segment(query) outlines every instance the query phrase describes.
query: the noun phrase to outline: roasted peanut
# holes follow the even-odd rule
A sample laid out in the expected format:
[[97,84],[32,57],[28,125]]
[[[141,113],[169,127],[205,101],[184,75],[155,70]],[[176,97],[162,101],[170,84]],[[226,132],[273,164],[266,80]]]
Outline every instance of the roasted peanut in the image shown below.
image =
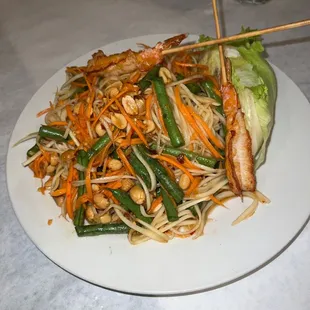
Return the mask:
[[121,161],[116,159],[111,159],[108,164],[108,168],[112,170],[113,171],[115,171],[121,169],[122,167],[123,166]]
[[133,187],[132,187],[129,193],[131,198],[134,202],[138,204],[142,204],[145,200],[145,193],[143,189],[140,186],[136,185]]

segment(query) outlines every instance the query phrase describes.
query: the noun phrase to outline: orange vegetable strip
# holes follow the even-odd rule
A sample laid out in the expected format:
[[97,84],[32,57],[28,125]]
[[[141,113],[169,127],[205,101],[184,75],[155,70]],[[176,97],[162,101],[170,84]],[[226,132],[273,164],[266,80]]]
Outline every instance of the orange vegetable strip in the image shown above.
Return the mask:
[[165,135],[168,136],[168,132],[167,132],[164,122],[162,112],[157,99],[155,101],[158,113],[160,124],[162,128],[158,128],[161,129],[162,129]]
[[130,142],[126,141],[126,140],[120,143],[120,147],[127,147],[131,145],[143,144],[142,143],[144,142],[139,138],[134,138],[129,141]]
[[195,67],[204,69],[209,70],[208,66],[202,64],[188,63],[184,63],[176,61],[175,60],[175,64],[178,66],[185,67],[192,67],[196,68]]
[[215,204],[219,205],[224,206],[223,202],[215,197],[216,196],[210,195],[210,198]]
[[63,121],[54,121],[56,122],[52,122],[47,125],[49,126],[66,126],[69,124],[67,122]]
[[[80,133],[83,137],[83,140],[87,140],[89,137],[89,135],[88,130],[83,128],[77,121],[70,108],[70,106],[66,106],[67,115],[68,117],[71,121],[77,128],[76,128]],[[81,140],[80,142],[82,142]]]
[[108,198],[112,199],[112,200],[115,204],[119,204],[119,201],[113,196],[112,192],[111,192],[108,190],[103,190],[104,195]]
[[51,107],[47,108],[37,113],[36,117],[39,117],[47,113],[53,109],[54,108]]
[[126,118],[127,122],[131,125],[132,129],[136,132],[139,137],[143,142],[146,146],[147,145],[147,141],[141,130],[139,129],[133,120],[134,119],[131,119],[122,106],[118,100],[116,98],[116,104],[118,107],[122,115]]
[[151,94],[147,96],[146,101],[146,114],[145,116],[146,120],[151,120],[151,114],[152,102],[153,98],[152,94]]
[[87,84],[86,83],[82,83],[74,81],[71,83],[73,86],[80,87],[82,87],[80,88],[87,86]]
[[108,151],[110,148],[112,144],[112,141],[110,141],[103,150],[101,154],[99,155],[98,153],[99,159],[100,157],[99,166],[102,166],[105,159],[107,155]]
[[221,149],[224,149],[224,145],[220,139],[216,137],[214,133],[212,131],[208,126],[204,120],[196,113],[192,107],[188,107],[188,108],[192,114],[192,115],[196,121],[198,123],[202,126],[205,131],[210,139],[214,144],[216,146]]
[[162,201],[162,196],[157,197],[155,200],[154,199],[149,210],[148,211],[149,214],[154,212],[154,211]]
[[169,157],[165,155],[154,155],[156,156],[151,156],[162,161],[165,161],[173,166],[174,166],[179,169],[189,177],[192,182],[194,181],[194,178],[190,172],[181,164],[176,160],[173,158]]
[[165,161],[163,164],[163,165],[165,168],[170,178],[175,181],[176,180],[175,175],[172,170]]
[[116,171],[108,172],[107,172],[105,176],[107,177],[110,176],[120,175],[120,176],[124,174],[126,171],[126,170],[123,166],[122,168]]
[[118,181],[111,182],[106,184],[105,187],[108,188],[113,189],[117,189],[121,188],[122,184],[120,180],[116,180]]
[[211,80],[213,83],[215,87],[214,90],[219,93],[217,94],[221,97],[222,97],[221,92],[219,90],[220,86],[219,88],[219,84],[217,80],[214,76],[210,75],[205,76],[207,77],[207,79]]
[[88,194],[85,194],[77,198],[75,205],[75,209],[76,211],[79,207],[87,202],[92,202],[92,200],[86,195]]
[[57,190],[56,190],[50,193],[52,197],[55,197],[60,196],[66,193],[67,189],[68,188],[62,188]]
[[127,159],[125,154],[124,153],[121,149],[122,148],[118,148],[117,151],[117,153],[119,157],[123,163],[129,173],[134,176],[136,175],[134,170],[133,168]]
[[190,112],[187,108],[182,102],[180,94],[180,91],[178,86],[176,86],[174,90],[175,97],[176,101],[176,103],[180,111],[194,130],[200,138],[201,140],[204,144],[210,151],[212,155],[216,158],[222,158],[221,154],[217,151],[209,141],[207,138],[200,129]]
[[72,220],[73,218],[73,214],[72,197],[72,186],[73,172],[74,168],[72,163],[69,168],[68,179],[67,177],[66,195],[66,209],[67,213]]
[[195,177],[193,182],[191,183],[190,187],[186,190],[185,195],[186,196],[188,197],[189,196],[193,193],[195,189],[197,189],[198,186],[201,180],[201,178],[197,177]]
[[201,169],[192,163],[186,156],[185,154],[184,157],[184,167],[189,168],[187,169],[201,170]]
[[130,81],[130,83],[134,84],[137,83],[141,75],[139,71],[135,71],[135,73],[131,76]]

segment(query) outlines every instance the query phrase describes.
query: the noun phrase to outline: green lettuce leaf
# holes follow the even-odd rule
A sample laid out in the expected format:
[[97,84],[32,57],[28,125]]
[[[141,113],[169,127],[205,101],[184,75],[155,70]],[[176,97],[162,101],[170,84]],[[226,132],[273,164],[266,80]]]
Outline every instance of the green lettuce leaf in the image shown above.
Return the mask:
[[[275,75],[270,65],[261,55],[264,50],[260,36],[244,39],[232,42],[225,46],[225,55],[231,60],[232,68],[232,81],[238,94],[242,110],[245,115],[245,121],[252,140],[252,149],[255,160],[255,167],[257,168],[265,161],[267,148],[274,122],[274,113],[277,94],[277,85]],[[199,63],[206,64],[210,69],[210,73],[214,75],[218,75],[220,71],[220,61],[217,47],[213,46],[206,49]],[[242,28],[241,33],[254,31],[248,28]],[[199,41],[206,40],[210,40],[210,37],[201,36]]]

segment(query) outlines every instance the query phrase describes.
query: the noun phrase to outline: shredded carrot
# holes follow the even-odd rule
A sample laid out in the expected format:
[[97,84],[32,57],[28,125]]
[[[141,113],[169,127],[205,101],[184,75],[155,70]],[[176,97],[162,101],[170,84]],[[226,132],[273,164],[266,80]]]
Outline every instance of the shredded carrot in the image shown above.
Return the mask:
[[187,197],[189,197],[197,188],[201,180],[201,178],[199,177],[195,177],[193,182],[191,183],[190,187],[186,190],[185,195]]
[[122,106],[118,100],[116,98],[116,104],[120,111],[122,115],[126,118],[127,122],[131,125],[132,129],[136,132],[139,137],[143,142],[146,146],[147,145],[147,141],[141,130],[138,128],[133,119],[131,119]]
[[216,150],[203,133],[198,126],[190,112],[187,108],[187,106],[183,104],[181,99],[179,87],[177,85],[174,90],[175,97],[178,108],[183,115],[194,130],[200,138],[201,140],[204,144],[210,151],[212,155],[216,158],[223,158],[220,153]]
[[210,198],[215,204],[220,205],[225,207],[224,203],[220,200],[215,197],[216,196],[210,195]]
[[208,66],[202,64],[188,63],[183,63],[176,61],[175,60],[175,65],[183,67],[190,67],[199,68],[207,70],[209,70]]
[[52,110],[54,109],[52,107],[48,107],[50,108],[47,108],[37,113],[36,117],[39,117],[51,111]]
[[139,128],[144,129],[146,128],[146,125],[143,124],[143,122],[137,119],[136,122],[136,124]]
[[88,85],[85,83],[81,83],[74,81],[70,84],[73,86],[79,87],[82,88]]
[[192,163],[186,156],[185,154],[184,159],[184,167],[189,168],[187,169],[201,170],[201,169]]
[[75,210],[76,210],[82,205],[87,202],[92,202],[92,198],[91,200],[87,195],[88,194],[85,194],[77,198],[75,205]]
[[156,156],[151,156],[162,161],[165,161],[173,166],[174,166],[179,169],[185,174],[189,177],[192,182],[194,181],[194,178],[190,172],[181,164],[176,160],[173,158],[166,155],[154,155]]
[[111,189],[117,189],[121,188],[122,184],[120,180],[116,180],[118,181],[111,182],[106,184],[105,187]]
[[75,127],[76,125],[76,128],[79,134],[80,142],[84,142],[88,141],[90,137],[87,129],[84,129],[77,121],[71,110],[70,106],[66,106],[67,115],[70,120]]
[[126,156],[120,147],[119,149],[118,147],[117,152],[117,153],[120,159],[126,168],[129,173],[134,176],[136,175],[134,170],[133,168],[126,157]]
[[192,107],[188,107],[192,115],[196,121],[198,123],[201,125],[210,139],[214,144],[216,146],[221,149],[224,149],[224,146],[221,140],[215,136],[215,135],[212,131],[208,126],[204,120],[196,113]]
[[78,110],[79,117],[82,117],[83,119],[84,113],[84,104],[82,101],[79,107],[79,112]]
[[168,136],[168,133],[166,129],[163,117],[162,112],[157,99],[155,101],[158,113],[158,117],[159,117],[160,124],[162,128],[158,128],[161,129],[162,129],[165,135]]
[[52,225],[53,221],[52,219],[48,219],[48,222],[47,223],[49,226]]
[[146,120],[151,120],[151,110],[152,106],[153,98],[152,94],[151,94],[147,96],[145,105],[146,109],[146,113],[145,116]]
[[115,204],[119,204],[119,202],[113,195],[109,190],[103,190],[104,195],[108,198],[112,199]]
[[56,122],[52,122],[47,125],[49,126],[66,126],[69,124],[67,122],[63,121],[54,121]]
[[123,174],[127,171],[126,170],[123,166],[122,168],[116,171],[107,172],[105,175],[106,177],[111,176],[119,175],[120,176],[125,175]]
[[207,75],[206,78],[212,81],[215,87],[214,89],[218,94],[221,98],[221,94],[219,90],[220,86],[219,88],[219,84],[217,80],[214,76],[210,75]]
[[133,84],[137,83],[141,75],[142,74],[138,71],[135,71],[135,72],[130,78],[129,82]]
[[128,142],[126,138],[126,140],[121,142],[120,145],[120,147],[124,148],[129,146],[132,145],[142,144],[144,142],[139,138],[134,138],[132,139],[129,141]]
[[66,194],[67,190],[67,188],[65,187],[54,191],[50,193],[51,195],[51,196],[55,197],[60,196]]
[[66,194],[66,209],[67,213],[72,220],[73,218],[73,214],[72,197],[72,186],[73,172],[74,168],[72,163],[69,168],[69,171],[67,179]]
[[37,178],[43,179],[45,177],[46,173],[46,168],[48,164],[48,162],[44,156],[42,155],[40,156],[34,160],[34,162],[29,165],[30,169],[34,172],[34,177]]
[[49,152],[45,151],[41,145],[39,145],[39,148],[44,158],[48,163],[50,162],[51,154]]
[[43,195],[45,195],[46,188],[43,186],[40,187],[36,190],[41,193]]
[[171,179],[175,181],[176,179],[175,175],[173,171],[166,162],[164,162],[162,163],[168,174]]
[[87,97],[87,96],[89,92],[89,90],[87,90],[77,95],[78,98],[81,99]]
[[154,199],[149,210],[148,211],[149,214],[153,213],[162,201],[162,199],[163,201],[162,196],[157,197],[155,200]]
[[105,159],[112,144],[112,141],[110,141],[106,146],[102,152],[98,154],[99,160],[99,166],[102,166]]

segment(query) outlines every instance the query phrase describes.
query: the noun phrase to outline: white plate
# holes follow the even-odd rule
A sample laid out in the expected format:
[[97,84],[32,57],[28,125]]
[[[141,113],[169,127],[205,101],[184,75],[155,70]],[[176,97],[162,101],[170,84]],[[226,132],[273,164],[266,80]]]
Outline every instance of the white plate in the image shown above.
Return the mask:
[[[48,195],[44,196],[36,191],[40,181],[33,178],[30,170],[22,168],[21,163],[26,159],[26,152],[34,142],[27,142],[12,149],[13,144],[28,133],[36,131],[44,120],[35,118],[36,113],[47,106],[55,91],[64,82],[64,69],[60,70],[43,85],[30,101],[22,113],[16,125],[11,138],[7,160],[7,179],[9,192],[16,215],[28,235],[41,251],[55,263],[71,273],[88,281],[110,289],[139,294],[153,294],[157,295],[185,293],[213,288],[235,280],[261,267],[274,257],[289,244],[306,222],[310,213],[309,196],[310,176],[310,142],[305,138],[310,131],[310,111],[308,101],[295,84],[281,71],[274,67],[278,82],[278,99],[276,107],[276,122],[268,152],[267,163],[257,171],[258,188],[273,201],[269,206],[260,206],[254,217],[232,228],[231,223],[245,207],[238,198],[228,204],[230,210],[219,209],[214,213],[217,220],[207,225],[204,236],[194,241],[190,239],[176,239],[164,245],[153,242],[148,242],[138,246],[130,246],[125,235],[77,238],[72,224],[59,217],[59,209]],[[136,49],[135,42],[141,42],[151,45],[168,37],[168,35],[150,35],[116,42],[103,47],[104,52],[108,54],[122,51],[129,48]],[[74,65],[86,64],[93,51],[69,64]],[[47,220],[53,218],[53,224],[48,227]],[[189,39],[196,40],[196,35]]]

